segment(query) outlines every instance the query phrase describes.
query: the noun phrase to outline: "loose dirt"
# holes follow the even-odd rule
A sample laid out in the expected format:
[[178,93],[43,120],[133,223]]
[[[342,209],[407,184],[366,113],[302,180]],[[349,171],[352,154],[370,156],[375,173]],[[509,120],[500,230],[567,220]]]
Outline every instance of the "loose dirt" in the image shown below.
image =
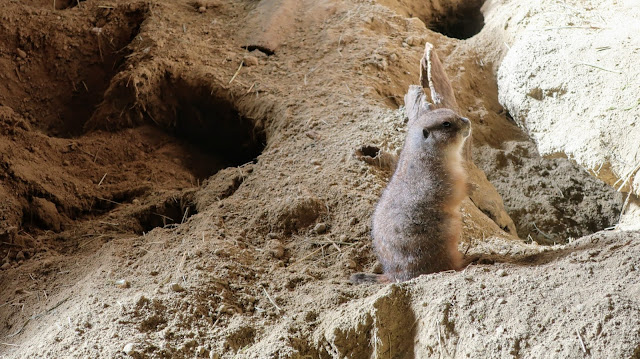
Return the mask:
[[[163,1],[30,1],[8,1],[0,11],[0,185],[0,266],[0,357],[93,358],[246,358],[493,357],[584,357],[638,357],[640,352],[638,259],[640,232],[601,231],[617,223],[623,198],[565,159],[540,159],[533,144],[499,105],[495,71],[504,50],[485,46],[503,41],[480,22],[494,23],[505,16],[498,3],[479,14],[481,3],[461,8],[458,3],[434,2],[428,10],[394,1]],[[360,154],[374,148],[397,154],[404,136],[403,96],[410,84],[418,83],[418,65],[426,40],[438,49],[463,112],[474,124],[474,159],[501,193],[521,240],[503,231],[468,200],[463,207],[464,232],[460,249],[472,263],[466,270],[424,276],[399,285],[354,286],[348,283],[350,273],[377,270],[369,236],[371,212],[390,175],[389,169],[366,162]]]

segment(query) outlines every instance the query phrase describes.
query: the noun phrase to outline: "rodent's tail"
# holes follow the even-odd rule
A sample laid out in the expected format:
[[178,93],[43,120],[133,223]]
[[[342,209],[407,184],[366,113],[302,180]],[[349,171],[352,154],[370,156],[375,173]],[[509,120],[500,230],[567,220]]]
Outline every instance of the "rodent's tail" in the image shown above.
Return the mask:
[[350,278],[350,282],[354,284],[371,283],[390,283],[389,279],[386,275],[382,274],[354,273]]

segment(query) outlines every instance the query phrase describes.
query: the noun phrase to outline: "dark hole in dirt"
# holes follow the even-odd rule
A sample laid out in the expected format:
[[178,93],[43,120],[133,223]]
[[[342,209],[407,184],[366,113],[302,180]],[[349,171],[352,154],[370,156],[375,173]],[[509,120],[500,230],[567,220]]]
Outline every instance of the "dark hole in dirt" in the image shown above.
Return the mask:
[[161,96],[163,103],[167,107],[160,113],[156,110],[153,120],[178,138],[187,142],[198,150],[209,155],[207,162],[191,163],[192,171],[198,178],[206,178],[223,168],[239,166],[246,163],[256,161],[266,145],[266,136],[260,122],[241,115],[225,92],[210,89],[210,83],[203,81],[192,81],[167,75],[167,80],[161,90]]
[[444,13],[436,16],[430,19],[424,19],[428,28],[451,38],[462,39],[467,39],[480,32],[484,25],[484,17],[480,10],[485,0],[472,0],[465,2],[461,2],[457,8],[450,8]]
[[370,145],[364,145],[355,151],[355,156],[360,160],[366,163],[380,168],[386,171],[391,170],[389,171],[394,171],[397,161],[397,156],[390,153],[386,151],[382,150],[376,146]]
[[356,150],[356,154],[358,157],[367,156],[365,157],[375,158],[378,154],[380,150],[378,147],[369,145],[365,145],[360,148],[360,149]]
[[55,1],[56,7],[56,9],[60,10],[69,9],[80,5],[80,2],[83,2],[87,0],[57,0]]
[[246,46],[243,46],[243,49],[244,48],[250,52],[257,50],[269,56],[274,54],[275,52],[272,50],[263,46],[257,45],[250,45]]
[[180,197],[170,197],[161,203],[149,206],[134,215],[139,222],[140,228],[135,230],[140,234],[150,231],[158,227],[162,228],[173,225],[177,225],[185,222],[188,218],[197,213],[196,207],[194,203],[193,194]]
[[75,7],[81,2],[87,1],[85,0],[54,0],[56,1],[50,0],[22,0],[21,3],[25,5],[47,9],[63,10]]

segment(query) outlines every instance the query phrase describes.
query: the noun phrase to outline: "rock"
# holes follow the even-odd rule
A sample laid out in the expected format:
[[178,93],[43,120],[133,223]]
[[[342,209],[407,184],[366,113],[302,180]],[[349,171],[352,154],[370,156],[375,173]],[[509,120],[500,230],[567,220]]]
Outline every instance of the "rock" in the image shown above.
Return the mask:
[[32,200],[32,206],[31,211],[40,221],[46,228],[51,229],[57,232],[61,230],[62,226],[62,222],[61,217],[57,209],[55,204],[43,198],[35,197]]
[[322,234],[326,232],[327,231],[327,227],[326,223],[322,222],[320,222],[315,225],[313,229],[313,232],[317,234]]
[[277,244],[273,245],[269,251],[273,257],[277,259],[281,259],[284,257],[285,253],[285,248],[281,243],[277,242]]
[[244,65],[248,67],[255,66],[257,66],[259,63],[258,58],[254,56],[248,55],[243,58]]
[[27,58],[27,56],[26,52],[19,48],[17,48],[16,51],[17,54],[20,58],[25,59]]
[[16,260],[21,261],[19,260],[23,260],[25,259],[25,255],[23,251],[19,251],[21,252],[18,252],[16,256]]
[[117,287],[125,289],[130,287],[130,282],[126,280],[122,279],[115,281],[115,284]]
[[183,292],[185,289],[178,283],[172,283],[170,286],[171,290],[175,292]]
[[1,266],[0,267],[1,270],[6,270],[10,268],[11,268],[11,264],[8,262],[6,262]]
[[207,8],[204,6],[200,6],[198,9],[199,12],[202,13],[206,12]]
[[130,355],[133,353],[134,349],[134,344],[132,343],[127,343],[122,350],[125,354]]

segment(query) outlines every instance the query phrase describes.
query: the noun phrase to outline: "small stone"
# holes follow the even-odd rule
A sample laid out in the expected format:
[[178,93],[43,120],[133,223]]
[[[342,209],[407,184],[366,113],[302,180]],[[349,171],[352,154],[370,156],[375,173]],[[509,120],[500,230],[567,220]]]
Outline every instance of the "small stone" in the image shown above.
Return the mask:
[[25,259],[25,255],[23,251],[19,251],[21,252],[18,252],[16,256],[16,260],[21,261],[19,260],[23,260]]
[[343,234],[339,236],[339,241],[342,242],[347,242],[348,238],[347,235]]
[[422,39],[420,37],[414,36],[408,36],[403,42],[410,46],[417,46],[423,43]]
[[315,225],[313,229],[313,232],[317,234],[322,234],[326,232],[327,231],[327,227],[326,223],[322,222],[320,222]]
[[206,12],[206,10],[207,10],[205,6],[200,6],[198,9],[199,12],[202,13]]
[[351,269],[355,269],[357,268],[357,264],[353,259],[349,259],[347,262],[347,268]]
[[504,334],[505,330],[504,327],[500,326],[499,325],[496,329],[496,333],[497,335],[501,335]]
[[349,225],[353,226],[354,225],[358,223],[358,219],[356,217],[352,217],[349,222]]
[[503,298],[498,298],[496,301],[496,303],[500,305],[505,304],[508,302]]
[[277,239],[278,237],[277,233],[271,232],[267,234],[267,239]]
[[17,48],[16,51],[17,54],[20,58],[25,59],[26,59],[27,55],[26,52],[19,48]]
[[500,269],[496,271],[496,276],[497,274],[500,278],[501,277],[507,276],[507,274],[505,270],[504,269]]
[[285,253],[285,249],[283,245],[279,243],[278,243],[271,248],[270,252],[273,257],[277,259],[281,259],[283,258]]
[[372,272],[376,274],[382,274],[383,272],[383,267],[381,263],[377,262],[373,268]]
[[125,289],[130,287],[130,282],[126,280],[122,279],[115,281],[115,284],[117,287]]
[[177,292],[183,292],[185,290],[180,284],[176,283],[172,283],[170,287],[172,291]]
[[124,353],[128,355],[129,355],[133,352],[134,348],[134,344],[132,343],[128,343],[124,346],[123,351]]
[[8,262],[6,262],[1,266],[0,267],[1,270],[6,270],[10,268],[11,268],[11,264]]
[[254,56],[250,55],[248,55],[244,57],[243,61],[245,66],[249,67],[253,66],[257,66],[259,63],[258,58]]

